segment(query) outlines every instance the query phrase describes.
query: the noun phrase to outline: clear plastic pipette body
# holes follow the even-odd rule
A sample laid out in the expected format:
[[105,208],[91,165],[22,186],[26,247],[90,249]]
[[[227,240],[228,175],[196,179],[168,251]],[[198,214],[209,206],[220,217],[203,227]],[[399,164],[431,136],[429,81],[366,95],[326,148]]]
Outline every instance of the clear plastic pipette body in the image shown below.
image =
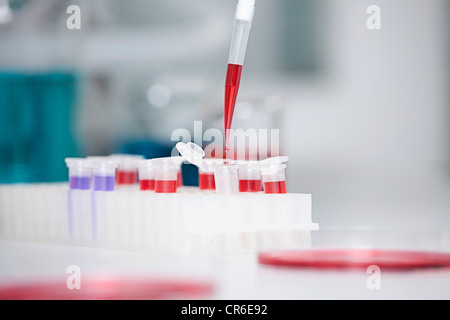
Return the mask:
[[237,4],[234,22],[233,31],[229,55],[228,63],[230,64],[243,65],[244,61],[247,44],[251,27],[255,9],[255,0],[240,0],[238,4]]

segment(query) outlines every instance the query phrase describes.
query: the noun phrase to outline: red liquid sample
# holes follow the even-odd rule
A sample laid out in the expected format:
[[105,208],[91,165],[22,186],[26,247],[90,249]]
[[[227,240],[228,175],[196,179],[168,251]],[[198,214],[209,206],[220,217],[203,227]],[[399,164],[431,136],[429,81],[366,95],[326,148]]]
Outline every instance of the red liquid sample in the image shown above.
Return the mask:
[[135,171],[131,171],[117,170],[116,179],[116,183],[119,184],[135,184],[137,181],[137,172]]
[[183,186],[183,183],[181,171],[180,169],[177,173],[177,186],[179,187]]
[[155,180],[153,179],[143,179],[145,180],[140,180],[140,190],[155,190]]
[[155,180],[155,192],[158,193],[176,193],[177,191],[177,180]]
[[261,191],[261,180],[239,180],[239,191],[242,192],[257,192]]
[[286,193],[286,181],[274,181],[272,182],[264,182],[264,193]]
[[205,299],[212,293],[213,289],[211,284],[204,282],[199,282],[192,280],[160,279],[125,279],[113,277],[101,279],[84,279],[81,290],[68,290],[66,286],[61,285],[66,279],[61,279],[23,284],[22,283],[0,287],[0,300],[147,300],[156,299],[160,300],[183,299]]
[[212,173],[199,173],[199,189],[202,190],[215,190],[215,181],[214,174]]
[[450,268],[450,254],[431,252],[365,249],[341,249],[327,250],[323,249],[321,250],[276,251],[272,252],[260,253],[258,256],[259,263],[269,265],[285,267],[310,268],[327,269],[365,269],[371,265],[376,265],[382,270],[406,270],[417,269],[440,268]]
[[242,70],[242,65],[228,64],[226,77],[225,88],[225,94],[224,117],[225,141],[225,151],[228,151],[229,145],[229,130],[231,127],[235,105],[239,88]]

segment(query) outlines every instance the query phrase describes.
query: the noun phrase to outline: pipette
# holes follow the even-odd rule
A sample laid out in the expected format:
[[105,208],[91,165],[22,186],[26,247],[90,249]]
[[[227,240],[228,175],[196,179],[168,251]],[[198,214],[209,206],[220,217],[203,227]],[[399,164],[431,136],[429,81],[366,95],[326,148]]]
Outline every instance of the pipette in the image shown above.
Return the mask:
[[236,8],[234,24],[232,37],[229,55],[225,87],[224,123],[225,135],[225,151],[229,151],[229,131],[231,126],[233,115],[241,78],[242,68],[244,61],[247,44],[251,27],[255,9],[255,0],[239,0]]

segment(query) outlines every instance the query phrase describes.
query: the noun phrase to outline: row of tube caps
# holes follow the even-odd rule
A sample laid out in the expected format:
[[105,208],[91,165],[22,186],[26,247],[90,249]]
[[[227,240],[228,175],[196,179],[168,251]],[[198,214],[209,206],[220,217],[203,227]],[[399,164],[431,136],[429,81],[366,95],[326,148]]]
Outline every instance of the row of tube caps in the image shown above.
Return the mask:
[[181,156],[146,159],[139,155],[114,155],[97,157],[75,158],[65,158],[69,173],[69,189],[75,189],[101,191],[114,191],[116,186],[139,185],[140,190],[158,193],[176,193],[183,185],[181,171],[181,165],[185,162],[197,165],[199,174],[199,190],[214,190],[219,194],[232,194],[242,192],[250,192],[279,193],[286,193],[286,177],[285,170],[288,157],[283,156],[270,158],[260,161],[239,161],[226,159],[204,158],[205,154],[201,147],[193,143],[183,143],[179,142],[176,146]]

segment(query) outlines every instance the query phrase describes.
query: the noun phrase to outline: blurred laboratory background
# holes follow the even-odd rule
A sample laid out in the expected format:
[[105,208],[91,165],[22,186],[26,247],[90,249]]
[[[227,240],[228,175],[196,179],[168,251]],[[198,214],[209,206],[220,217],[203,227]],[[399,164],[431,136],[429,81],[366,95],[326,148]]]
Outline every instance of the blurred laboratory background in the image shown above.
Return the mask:
[[[289,156],[287,179],[289,192],[313,193],[313,220],[321,224],[363,224],[425,226],[450,226],[450,41],[450,3],[446,0],[370,0],[256,0],[256,11],[247,50],[233,128],[280,128],[281,153]],[[236,0],[0,0],[0,183],[43,182],[65,181],[67,177],[64,158],[70,156],[103,155],[122,152],[143,154],[148,157],[167,155],[173,146],[171,135],[174,129],[185,128],[192,131],[195,120],[203,120],[203,128],[223,128],[223,103],[224,85]],[[67,7],[77,4],[81,11],[81,29],[67,29]],[[372,30],[367,27],[369,5],[378,5],[381,11],[381,30]]]

